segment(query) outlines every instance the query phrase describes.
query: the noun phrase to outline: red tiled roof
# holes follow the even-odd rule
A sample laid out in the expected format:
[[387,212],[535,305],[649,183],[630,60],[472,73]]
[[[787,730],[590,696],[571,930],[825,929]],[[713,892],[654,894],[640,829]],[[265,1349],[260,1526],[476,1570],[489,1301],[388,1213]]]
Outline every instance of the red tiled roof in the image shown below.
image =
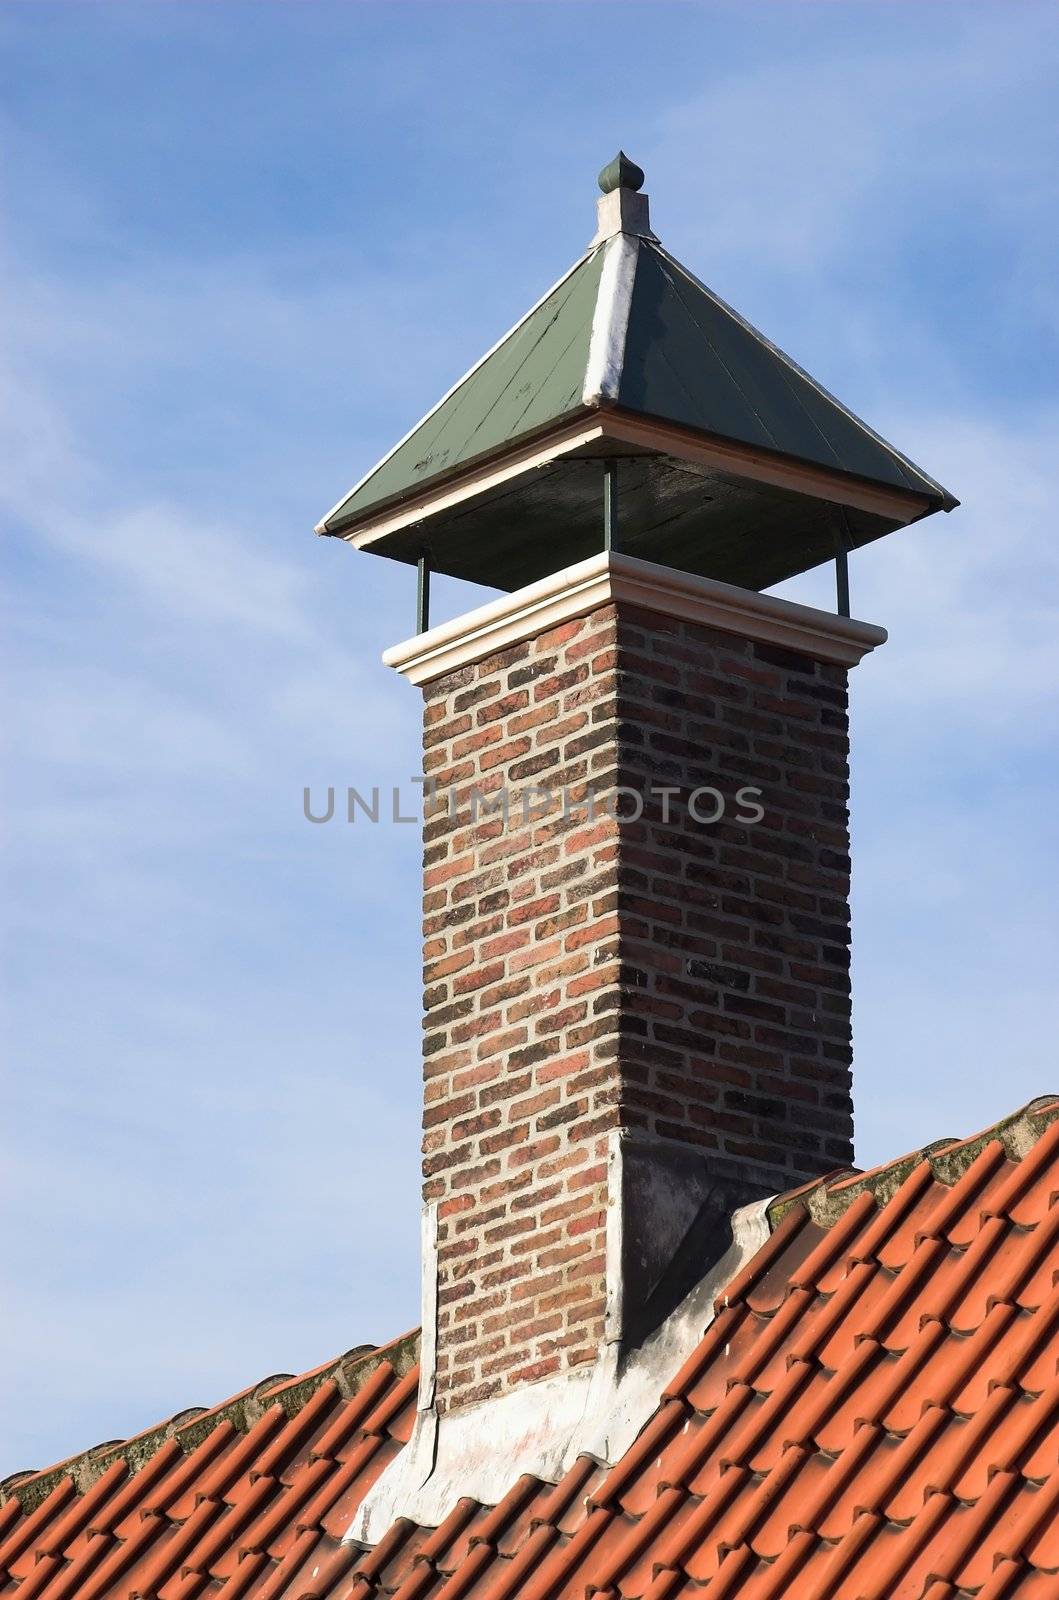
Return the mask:
[[185,1417],[133,1439],[0,1487],[0,1593],[22,1600],[115,1600],[134,1595],[146,1600],[188,1600],[200,1596],[251,1597],[258,1600],[287,1593],[291,1577],[305,1577],[292,1594],[333,1591],[336,1581],[352,1567],[359,1552],[339,1543],[358,1504],[410,1435],[415,1412],[418,1339],[413,1335],[368,1355],[358,1351],[300,1377],[269,1380],[207,1412]]
[[339,1543],[355,1509],[412,1428],[415,1378],[407,1343],[268,1392],[269,1405],[243,1434],[231,1416],[195,1418],[130,1472],[127,1446],[90,1485],[70,1466],[17,1483],[0,1509],[0,1595],[98,1600],[115,1596],[273,1600],[548,1600],[674,1600],[678,1596],[748,1600],[1055,1600],[1059,1593],[1059,1100],[1045,1100],[974,1140],[944,1144],[875,1172],[822,1181],[776,1203],[772,1237],[718,1302],[716,1318],[626,1455],[608,1470],[582,1457],[557,1486],[521,1477],[495,1509],[461,1499],[437,1530],[400,1519],[370,1553]]

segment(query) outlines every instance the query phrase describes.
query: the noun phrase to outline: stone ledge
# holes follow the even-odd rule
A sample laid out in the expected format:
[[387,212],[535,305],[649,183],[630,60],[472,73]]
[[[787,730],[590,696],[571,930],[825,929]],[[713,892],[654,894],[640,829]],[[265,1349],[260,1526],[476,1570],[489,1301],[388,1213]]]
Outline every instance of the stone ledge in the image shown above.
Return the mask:
[[414,684],[424,684],[609,604],[623,603],[760,642],[778,645],[823,662],[850,667],[887,639],[886,629],[769,595],[743,589],[617,553],[601,553],[385,650],[382,660]]

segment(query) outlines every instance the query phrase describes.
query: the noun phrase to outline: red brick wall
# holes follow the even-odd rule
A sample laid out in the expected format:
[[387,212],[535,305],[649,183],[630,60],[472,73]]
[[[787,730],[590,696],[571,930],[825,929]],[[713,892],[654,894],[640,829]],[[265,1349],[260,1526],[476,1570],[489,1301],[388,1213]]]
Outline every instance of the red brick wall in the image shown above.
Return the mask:
[[[604,1333],[607,1134],[619,1128],[704,1149],[716,1174],[764,1195],[850,1161],[846,671],[658,615],[610,606],[426,686],[425,771],[439,786],[425,826],[425,1028],[424,1197],[438,1203],[438,1405],[442,1410],[595,1358]],[[702,784],[721,791],[726,817],[710,826],[688,817],[687,794]],[[510,815],[470,812],[472,787],[494,799],[506,788]],[[642,817],[625,795],[616,820],[603,806],[616,783],[646,795]],[[734,820],[751,809],[743,787],[758,787],[766,815],[757,825]],[[528,797],[538,813],[523,817],[522,798],[530,785],[551,786],[554,798]],[[668,823],[649,785],[675,787]],[[594,819],[583,806],[589,784],[599,795]]]

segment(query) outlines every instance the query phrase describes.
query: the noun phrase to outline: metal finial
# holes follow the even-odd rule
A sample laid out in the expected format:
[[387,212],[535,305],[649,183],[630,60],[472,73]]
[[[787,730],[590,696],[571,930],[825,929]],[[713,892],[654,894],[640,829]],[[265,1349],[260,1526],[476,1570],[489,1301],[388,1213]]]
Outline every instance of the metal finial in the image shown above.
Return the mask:
[[618,154],[598,175],[598,186],[605,195],[620,187],[639,192],[645,181],[645,175],[642,169],[630,160],[620,149]]

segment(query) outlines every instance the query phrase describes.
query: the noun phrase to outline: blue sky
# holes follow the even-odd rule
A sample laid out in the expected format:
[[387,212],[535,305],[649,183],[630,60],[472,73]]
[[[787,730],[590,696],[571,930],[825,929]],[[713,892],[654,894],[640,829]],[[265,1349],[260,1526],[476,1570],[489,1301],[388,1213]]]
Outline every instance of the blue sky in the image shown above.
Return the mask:
[[[1059,16],[1051,4],[651,4],[89,3],[4,8],[6,192],[2,273],[11,326],[3,382],[7,727],[3,1302],[0,1478],[414,1325],[418,1315],[419,845],[415,828],[312,828],[301,818],[302,785],[397,783],[418,770],[417,696],[379,665],[380,650],[412,631],[411,575],[311,535],[317,519],[580,252],[593,227],[594,174],[620,144],[647,170],[654,225],[672,251],[964,501],[962,509],[860,552],[852,565],[853,612],[889,627],[892,641],[854,676],[855,1088],[862,1165],[986,1123],[1056,1088],[1056,684],[1059,679],[1056,110]],[[830,578],[812,574],[788,591],[830,605]],[[472,595],[443,584],[438,609],[454,615]]]

